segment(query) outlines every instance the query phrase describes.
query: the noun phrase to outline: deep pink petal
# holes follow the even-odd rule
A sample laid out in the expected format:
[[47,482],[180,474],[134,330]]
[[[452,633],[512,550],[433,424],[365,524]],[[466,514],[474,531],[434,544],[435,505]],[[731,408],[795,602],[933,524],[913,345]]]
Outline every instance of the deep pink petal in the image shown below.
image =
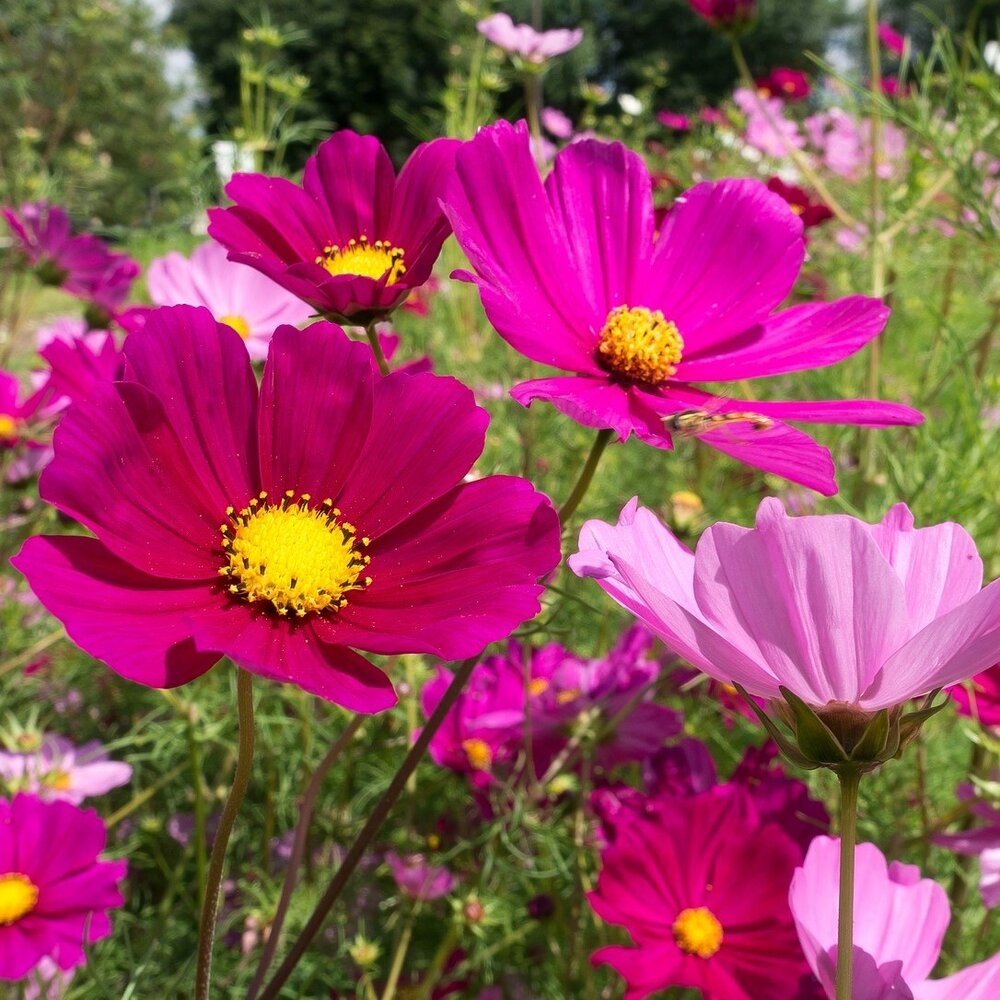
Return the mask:
[[677,379],[683,381],[728,381],[753,378],[828,366],[854,354],[881,332],[889,319],[890,310],[879,300],[856,295],[828,303],[808,303],[783,310],[754,327],[747,327],[732,342],[715,343],[709,351],[686,351],[677,371]]
[[658,948],[632,948],[620,946],[606,946],[592,953],[591,960],[594,965],[609,964],[625,979],[627,986],[622,1000],[643,1000],[668,986],[677,984],[676,973],[682,961],[681,953],[672,942],[666,941]]
[[203,491],[221,515],[229,504],[241,506],[260,489],[256,481],[257,457],[257,384],[241,337],[228,327],[217,323],[207,309],[178,306],[153,310],[143,330],[130,335],[124,348],[128,364],[127,376],[143,384],[157,396],[197,478],[199,490]]
[[63,622],[71,639],[93,656],[106,662],[116,673],[150,687],[174,687],[199,677],[216,663],[222,653],[195,650],[187,619],[215,603],[207,586],[160,580],[141,574],[113,556],[102,544],[94,539],[70,536],[51,538],[37,536],[28,540],[11,563],[25,575],[42,604]]
[[291,622],[235,603],[215,610],[190,617],[191,628],[199,648],[218,648],[248,671],[278,682],[292,684],[352,711],[375,713],[391,708],[397,700],[392,684],[384,672],[350,649],[322,641],[311,621]]
[[366,345],[350,341],[341,328],[329,323],[317,323],[304,330],[281,326],[273,336],[261,386],[259,447],[262,489],[279,496],[288,490],[311,493],[316,502],[337,497],[355,465],[369,432],[372,416],[372,386],[371,351]]

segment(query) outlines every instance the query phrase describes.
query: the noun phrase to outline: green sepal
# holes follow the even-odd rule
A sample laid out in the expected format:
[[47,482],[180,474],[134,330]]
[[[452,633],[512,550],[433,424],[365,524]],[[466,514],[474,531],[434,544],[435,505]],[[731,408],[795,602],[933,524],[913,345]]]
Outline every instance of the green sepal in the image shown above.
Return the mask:
[[810,706],[784,686],[779,686],[778,691],[793,713],[796,741],[799,749],[806,758],[821,766],[833,767],[849,761],[849,757],[840,741]]
[[755,714],[771,738],[776,744],[783,755],[793,764],[807,770],[818,769],[821,765],[804,756],[798,749],[777,727],[774,723],[759,707],[756,702],[741,685],[731,682],[733,686]]

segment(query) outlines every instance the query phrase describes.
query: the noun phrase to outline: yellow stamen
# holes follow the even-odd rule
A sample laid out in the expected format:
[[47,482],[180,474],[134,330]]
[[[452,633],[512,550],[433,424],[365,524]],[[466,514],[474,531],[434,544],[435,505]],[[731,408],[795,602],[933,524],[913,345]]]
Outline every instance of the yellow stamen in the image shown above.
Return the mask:
[[543,694],[549,689],[549,681],[544,678],[535,678],[529,682],[528,689],[531,695],[538,696]]
[[476,738],[463,740],[461,745],[470,766],[477,771],[488,771],[492,763],[493,755],[490,746],[483,740]]
[[52,772],[45,776],[43,783],[49,788],[60,791],[65,791],[69,789],[72,783],[71,776],[67,772],[60,770]]
[[224,315],[219,318],[219,322],[230,327],[244,340],[248,339],[250,334],[250,326],[246,319],[240,315]]
[[33,910],[37,903],[39,894],[38,888],[27,876],[17,872],[11,872],[0,876],[0,926],[10,925],[20,919]]
[[0,438],[12,438],[16,436],[17,422],[14,417],[7,414],[0,414]]
[[803,214],[805,210],[804,206],[799,204],[789,203],[789,206],[794,214],[799,215]]
[[581,693],[579,689],[574,688],[572,689],[567,689],[559,692],[556,697],[556,700],[559,705],[564,705],[573,702],[579,697]]
[[231,594],[248,602],[267,602],[282,616],[291,614],[301,618],[308,614],[334,611],[347,605],[346,593],[361,589],[371,583],[371,577],[362,576],[371,559],[361,553],[370,540],[357,537],[356,527],[340,519],[341,513],[328,499],[319,507],[310,507],[310,494],[302,494],[297,502],[292,491],[287,491],[278,503],[267,502],[267,494],[263,493],[237,512],[233,507],[227,509],[228,523],[220,526],[227,563],[218,572],[230,580],[228,589]]
[[671,927],[678,947],[684,952],[703,958],[710,958],[719,951],[723,940],[723,927],[713,913],[706,907],[684,909],[679,915]]
[[631,380],[651,385],[661,384],[673,375],[682,356],[684,343],[676,325],[666,319],[660,310],[653,311],[643,307],[618,306],[610,311],[600,335],[597,351],[599,361],[612,371]]
[[352,239],[344,246],[331,244],[324,247],[322,255],[317,257],[315,262],[321,265],[332,275],[349,275],[369,277],[377,280],[388,274],[385,285],[391,285],[397,282],[406,270],[404,263],[404,250],[379,239],[372,243],[363,235],[356,239]]

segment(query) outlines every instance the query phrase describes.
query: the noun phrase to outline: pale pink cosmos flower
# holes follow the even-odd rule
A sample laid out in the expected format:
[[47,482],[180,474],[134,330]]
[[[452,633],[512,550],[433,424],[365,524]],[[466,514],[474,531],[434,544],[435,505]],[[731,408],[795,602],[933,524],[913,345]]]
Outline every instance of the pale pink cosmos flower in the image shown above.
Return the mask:
[[[859,1000],[992,1000],[1000,994],[1000,954],[942,979],[928,979],[937,961],[951,912],[946,892],[936,881],[921,878],[917,866],[888,861],[873,843],[857,844],[855,858],[854,951],[853,996]],[[821,836],[813,839],[802,866],[796,870],[791,883],[789,902],[806,959],[831,1000],[835,997],[840,840]]]
[[447,868],[430,864],[422,854],[399,855],[389,850],[385,858],[400,891],[411,898],[426,901],[437,899],[451,892],[456,883],[456,878]]
[[87,798],[102,795],[129,782],[133,770],[127,763],[110,760],[100,743],[92,741],[77,747],[69,740],[57,734],[46,734],[37,750],[28,754],[0,752],[0,780],[9,785],[11,791],[23,791],[33,794],[46,801],[61,800],[78,805]]
[[153,261],[149,268],[147,281],[150,297],[156,306],[190,305],[207,307],[217,321],[228,325],[242,337],[252,360],[261,361],[267,356],[268,343],[274,330],[281,325],[299,326],[315,314],[312,307],[252,267],[228,260],[226,248],[210,241],[197,247],[189,259],[175,251]]
[[583,37],[583,28],[567,29],[558,29],[540,32],[530,25],[522,23],[515,24],[509,14],[499,12],[477,22],[477,30],[491,42],[512,55],[517,56],[529,63],[540,65],[550,58],[566,53],[579,45]]
[[752,695],[774,699],[782,686],[811,706],[847,705],[866,713],[892,707],[971,676],[1000,659],[1000,580],[982,588],[983,565],[970,534],[953,522],[917,529],[906,505],[896,504],[875,526],[845,515],[789,517],[776,497],[762,501],[754,529],[720,522],[707,529],[693,553],[635,498],[624,507],[616,526],[593,520],[582,526],[579,551],[568,563],[577,575],[596,577],[601,587],[693,665],[722,683],[739,683]]
[[[1000,906],[1000,810],[983,801],[971,801],[970,814],[978,820],[980,825],[956,834],[938,834],[932,838],[934,843],[960,854],[978,857],[980,865],[980,894],[984,905],[988,910]],[[975,788],[968,784],[962,784],[956,791],[959,801],[970,801],[976,798]]]
[[789,148],[800,149],[805,145],[805,141],[795,121],[785,117],[785,102],[779,97],[765,97],[747,88],[738,88],[733,95],[733,99],[747,117],[745,138],[750,145],[776,160],[789,156]]
[[544,107],[540,114],[540,120],[543,127],[549,134],[557,138],[564,139],[570,138],[573,133],[573,124],[571,120],[565,113],[558,109],[550,107]]

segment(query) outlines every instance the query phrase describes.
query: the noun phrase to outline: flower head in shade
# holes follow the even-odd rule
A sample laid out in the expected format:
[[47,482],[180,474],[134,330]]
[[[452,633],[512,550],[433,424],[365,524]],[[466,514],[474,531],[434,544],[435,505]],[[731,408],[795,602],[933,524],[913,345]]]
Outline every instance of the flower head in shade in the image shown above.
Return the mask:
[[690,383],[734,381],[825,366],[853,354],[882,330],[889,312],[880,301],[859,296],[777,310],[794,283],[804,257],[801,220],[759,181],[735,180],[699,184],[678,199],[656,235],[650,177],[642,158],[617,143],[577,141],[558,153],[553,170],[542,184],[530,151],[526,126],[497,122],[463,145],[456,158],[456,175],[444,202],[456,236],[476,272],[457,275],[476,282],[489,320],[510,345],[534,360],[573,374],[524,382],[511,391],[522,405],[543,398],[585,426],[613,429],[622,441],[632,433],[656,447],[671,449],[674,433],[693,437],[751,464],[828,493],[836,490],[830,453],[784,421],[793,420],[881,425],[920,422],[920,414],[907,407],[874,401],[745,402],[714,396]]
[[690,130],[691,126],[691,119],[688,115],[666,110],[657,112],[656,117],[658,121],[668,129],[679,132],[685,132]]
[[125,861],[105,861],[98,859],[106,844],[106,827],[94,811],[83,811],[68,802],[44,802],[32,796],[19,794],[10,801],[0,799],[0,980],[19,980],[48,957],[63,971],[85,962],[84,945],[106,938],[112,930],[107,911],[125,902],[117,886],[127,873]]
[[975,719],[983,725],[992,727],[1000,726],[1000,663],[992,665],[986,670],[971,677],[966,684],[950,687],[949,692],[957,704],[957,710],[960,714]]
[[977,822],[971,827],[956,834],[937,834],[932,839],[934,843],[960,854],[978,857],[980,864],[980,893],[984,906],[989,909],[1000,906],[1000,808],[978,800],[975,789],[970,784],[961,784],[956,791],[959,801],[969,803],[969,813]]
[[[888,861],[873,843],[858,844],[855,855],[854,956],[853,997],[866,1000],[991,1000],[1000,994],[1000,954],[943,979],[928,979],[938,959],[951,913],[946,891],[935,881],[921,878],[917,866]],[[840,840],[818,836],[811,844],[802,867],[794,873],[789,898],[802,947],[811,968],[822,983],[830,1000],[835,998]]]
[[648,816],[634,818],[620,827],[613,843],[602,852],[602,870],[595,890],[587,897],[600,918],[628,929],[635,946],[609,946],[594,952],[592,962],[609,964],[626,980],[625,1000],[641,1000],[671,985],[699,989],[710,1000],[787,1000],[797,994],[800,981],[809,971],[795,942],[795,929],[787,903],[789,882],[802,853],[776,823],[762,823],[750,799],[736,789],[714,789],[667,805]]
[[692,10],[713,27],[731,30],[737,30],[745,28],[754,17],[756,5],[756,0],[688,0]]
[[767,181],[767,188],[777,194],[785,200],[794,213],[801,218],[805,230],[809,229],[819,225],[833,217],[833,212],[822,200],[813,201],[806,190],[796,185],[784,183],[780,177],[774,176]]
[[803,100],[811,94],[811,86],[808,74],[803,71],[784,67],[780,67],[773,70],[768,74],[755,80],[758,91],[764,97],[778,98],[783,101],[792,102]]
[[845,515],[788,517],[777,498],[761,502],[754,529],[718,522],[705,531],[693,553],[635,499],[625,506],[616,526],[592,520],[582,527],[579,552],[568,561],[577,575],[595,577],[603,589],[694,665],[719,681],[740,683],[750,694],[775,699],[785,691],[814,709],[826,723],[845,733],[863,729],[872,713],[901,706],[912,699],[971,676],[1000,658],[1000,580],[982,588],[983,566],[972,537],[959,525],[948,523],[917,529],[906,505],[895,505],[875,526]]
[[906,46],[906,38],[894,29],[887,22],[879,22],[877,26],[877,33],[879,40],[886,50],[897,56],[902,56]]
[[527,64],[540,66],[553,57],[564,54],[579,45],[583,37],[582,28],[538,31],[528,24],[514,23],[509,14],[499,12],[477,22],[477,29],[487,40]]
[[344,130],[332,134],[307,161],[301,188],[284,178],[236,173],[225,189],[234,207],[209,209],[209,234],[229,251],[229,259],[253,267],[330,318],[361,325],[384,317],[404,301],[411,290],[427,281],[449,229],[438,202],[450,175],[457,141],[443,138],[418,146],[397,177],[388,155],[376,138]]
[[456,884],[456,878],[447,868],[430,864],[422,854],[412,854],[401,856],[391,851],[386,853],[385,858],[400,891],[411,898],[426,901],[434,900],[450,893]]
[[47,733],[38,749],[29,753],[12,753],[0,752],[0,777],[12,791],[25,791],[47,800],[59,799],[78,805],[86,798],[102,795],[129,782],[133,770],[127,763],[110,760],[100,743],[92,742],[77,747],[65,737]]
[[153,261],[148,270],[147,281],[150,297],[156,306],[187,305],[206,306],[216,319],[236,330],[244,341],[252,360],[259,361],[266,357],[269,338],[279,325],[299,326],[307,321],[314,311],[310,306],[254,268],[231,262],[223,246],[210,242],[197,247],[188,258],[175,251]]
[[55,456],[42,478],[40,495],[98,536],[33,537],[13,560],[43,604],[64,622],[71,639],[120,674],[150,687],[176,687],[206,672],[224,655],[263,677],[290,683],[349,708],[368,712],[386,709],[397,700],[388,677],[351,647],[379,653],[423,652],[449,659],[474,655],[538,611],[539,578],[559,561],[558,522],[550,503],[522,479],[495,476],[461,482],[482,449],[487,417],[460,382],[431,375],[374,375],[368,345],[352,342],[332,323],[275,331],[259,393],[243,340],[201,308],[179,306],[157,310],[126,342],[127,381],[101,386],[64,416],[54,440]]

